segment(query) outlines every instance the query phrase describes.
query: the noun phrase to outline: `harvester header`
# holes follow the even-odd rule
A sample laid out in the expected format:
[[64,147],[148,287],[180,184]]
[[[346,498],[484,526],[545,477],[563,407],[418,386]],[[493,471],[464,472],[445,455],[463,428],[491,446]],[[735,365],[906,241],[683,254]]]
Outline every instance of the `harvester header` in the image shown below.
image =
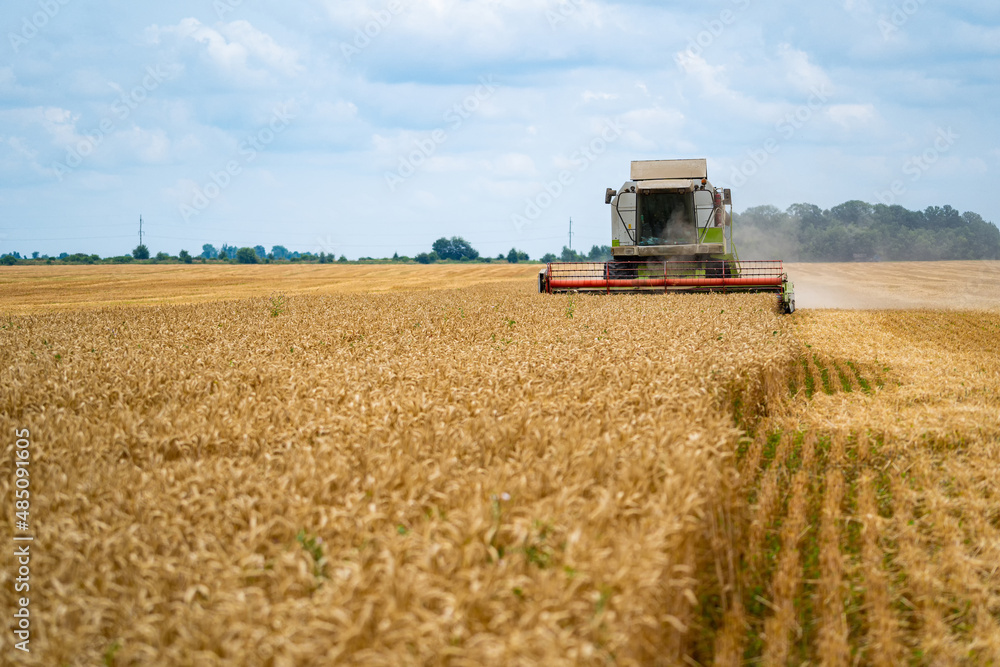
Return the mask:
[[743,291],[776,293],[780,311],[794,312],[794,293],[780,261],[740,262],[732,238],[732,199],[730,189],[718,189],[708,181],[707,160],[702,159],[633,161],[629,179],[619,189],[607,188],[604,201],[611,206],[612,261],[604,263],[550,263],[539,274],[539,290],[548,293],[563,291]]

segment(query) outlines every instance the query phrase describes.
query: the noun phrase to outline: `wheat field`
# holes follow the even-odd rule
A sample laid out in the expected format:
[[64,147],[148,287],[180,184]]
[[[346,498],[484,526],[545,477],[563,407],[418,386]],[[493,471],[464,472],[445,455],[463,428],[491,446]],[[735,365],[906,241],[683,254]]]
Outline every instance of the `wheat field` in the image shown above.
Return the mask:
[[[805,310],[780,318],[769,295],[535,295],[532,267],[493,266],[467,287],[452,267],[240,268],[215,280],[169,267],[128,267],[119,286],[89,267],[81,272],[0,273],[0,427],[5,435],[0,471],[4,535],[13,527],[14,432],[31,430],[32,653],[15,655],[11,632],[0,635],[0,654],[26,665],[232,664],[295,665],[996,664],[1000,659],[1000,493],[996,471],[1000,462],[1000,310]],[[9,548],[0,562],[0,600],[13,610],[15,566]]]

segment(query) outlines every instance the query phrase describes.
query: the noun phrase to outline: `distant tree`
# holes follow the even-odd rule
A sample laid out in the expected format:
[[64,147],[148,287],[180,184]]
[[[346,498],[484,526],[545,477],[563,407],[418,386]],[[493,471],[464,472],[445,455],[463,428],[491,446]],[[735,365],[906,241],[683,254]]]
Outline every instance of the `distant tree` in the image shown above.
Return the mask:
[[68,257],[68,253],[64,252],[63,252],[59,254],[58,259],[62,260]]
[[432,243],[432,250],[437,253],[438,256],[443,259],[451,259],[452,251],[452,245],[450,240],[446,237],[442,237]]
[[392,258],[393,261],[398,261],[399,259],[399,257],[398,252],[394,252],[394,254]]
[[849,201],[825,211],[811,204],[793,204],[785,213],[772,206],[761,206],[749,209],[734,218],[735,242],[744,259],[783,259],[787,261],[834,261],[1000,259],[1000,229],[977,214],[969,212],[962,214],[951,206],[929,207],[923,211],[910,211],[898,205],[874,204],[858,201]]
[[344,263],[348,262],[348,260],[345,255],[341,255],[338,259],[337,261],[340,263]]
[[520,261],[529,261],[529,257],[528,254],[522,251],[512,248],[507,254],[506,258],[509,263],[517,263]]
[[142,243],[135,248],[134,248],[131,255],[138,260],[145,260],[149,259],[150,255],[148,247]]
[[223,250],[220,250],[217,257],[221,260],[228,260],[228,255],[226,249],[221,249]]
[[460,237],[453,237],[449,239],[443,237],[432,243],[432,249],[440,259],[449,260],[474,260],[479,258],[479,252],[474,249],[469,242]]
[[161,251],[157,253],[155,257],[156,261],[160,262],[161,261],[166,261],[172,258],[169,254]]
[[593,245],[587,256],[588,261],[599,262],[609,261],[612,257],[611,246],[603,246]]
[[588,261],[587,257],[568,247],[564,246],[559,259],[564,262],[583,262]]
[[429,264],[434,262],[437,258],[436,251],[431,253],[421,253],[415,256],[415,261],[422,264]]
[[266,256],[266,250],[264,246],[258,245],[253,248],[253,249],[258,259],[264,259]]
[[190,264],[193,263],[193,259],[191,255],[186,250],[182,249],[179,253],[178,257],[180,261],[186,264]]
[[555,254],[551,253],[547,253],[541,257],[541,261],[545,263],[549,263],[554,262],[558,260],[558,258]]
[[258,261],[258,256],[254,248],[246,247],[241,247],[236,252],[236,262],[242,264],[256,264]]
[[17,263],[17,259],[15,258],[13,254],[4,254],[0,259],[0,264],[7,266],[13,265]]
[[97,255],[88,255],[84,253],[74,253],[66,257],[64,261],[75,263],[92,264],[100,259]]
[[286,247],[280,245],[276,245],[272,247],[271,252],[275,260],[284,260],[289,259],[290,254]]
[[38,251],[35,251],[31,253],[32,255],[32,259],[38,259],[40,254]]
[[238,248],[223,243],[220,249],[219,258],[222,259],[235,259]]
[[200,256],[205,259],[213,259],[217,258],[219,254],[217,250],[213,245],[209,244],[204,244],[202,247],[202,252]]

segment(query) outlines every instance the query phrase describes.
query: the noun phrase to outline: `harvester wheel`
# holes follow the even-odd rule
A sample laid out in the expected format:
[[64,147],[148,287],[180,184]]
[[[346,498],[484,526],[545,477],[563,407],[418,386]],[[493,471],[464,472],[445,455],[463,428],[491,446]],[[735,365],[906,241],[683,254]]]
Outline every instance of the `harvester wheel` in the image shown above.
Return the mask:
[[786,302],[783,295],[778,295],[778,311],[782,314],[791,314],[795,312],[795,307],[794,294]]

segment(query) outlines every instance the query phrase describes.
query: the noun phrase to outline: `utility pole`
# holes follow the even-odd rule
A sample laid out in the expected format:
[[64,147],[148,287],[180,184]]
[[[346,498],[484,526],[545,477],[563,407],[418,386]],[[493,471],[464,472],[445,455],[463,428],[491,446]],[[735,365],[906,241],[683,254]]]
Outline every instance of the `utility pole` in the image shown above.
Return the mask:
[[141,247],[142,243],[142,235],[143,237],[142,225],[143,223],[141,214],[140,213],[139,230],[139,244]]
[[570,216],[569,223],[569,249],[572,250],[572,219]]

